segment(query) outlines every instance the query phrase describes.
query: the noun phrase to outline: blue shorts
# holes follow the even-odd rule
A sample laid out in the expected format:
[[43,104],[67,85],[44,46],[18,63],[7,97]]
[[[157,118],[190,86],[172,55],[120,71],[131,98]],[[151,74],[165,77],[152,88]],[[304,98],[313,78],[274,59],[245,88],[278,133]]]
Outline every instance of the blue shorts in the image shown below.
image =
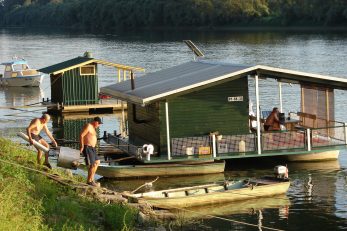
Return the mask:
[[83,152],[82,152],[85,158],[86,165],[93,165],[97,159],[98,161],[99,159],[99,158],[96,152],[96,151],[95,147],[91,147],[91,146],[84,145]]

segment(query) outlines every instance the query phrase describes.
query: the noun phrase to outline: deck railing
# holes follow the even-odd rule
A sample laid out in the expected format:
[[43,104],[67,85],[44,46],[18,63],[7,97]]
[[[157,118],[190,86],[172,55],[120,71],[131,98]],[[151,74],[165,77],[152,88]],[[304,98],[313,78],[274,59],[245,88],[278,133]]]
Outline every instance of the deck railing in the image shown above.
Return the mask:
[[[341,125],[342,123],[334,121],[332,124],[340,126],[317,128],[311,128],[289,131],[279,131],[261,132],[261,153],[267,153],[279,150],[280,151],[286,150],[291,151],[296,149],[310,151],[315,148],[343,145],[347,145],[347,128],[346,124]],[[193,137],[175,138],[171,138],[171,153],[172,157],[202,155],[209,155],[212,157],[219,157],[238,154],[257,154],[258,152],[256,133],[248,133],[250,134],[234,135],[209,135]],[[120,149],[132,155],[141,157],[142,152],[143,154],[142,146],[138,146],[131,144],[128,140],[109,134],[108,138],[110,142]]]
[[345,145],[346,143],[346,130],[345,126],[339,126],[337,127],[316,128],[311,130],[311,143],[313,148],[316,147],[328,146]]
[[108,136],[108,141],[114,145],[117,148],[131,155],[137,156],[141,156],[142,152],[142,146],[137,146],[133,144],[132,144],[126,139],[121,138],[110,134]]
[[171,149],[172,156],[194,155],[200,155],[204,154],[209,155],[207,154],[212,154],[213,147],[212,141],[210,136],[201,136],[197,137],[192,137],[176,138],[172,138],[171,141]]
[[265,132],[261,134],[262,148],[263,151],[284,150],[282,149],[301,149],[305,148],[305,132],[291,131],[283,131],[279,132],[275,131],[277,132]]

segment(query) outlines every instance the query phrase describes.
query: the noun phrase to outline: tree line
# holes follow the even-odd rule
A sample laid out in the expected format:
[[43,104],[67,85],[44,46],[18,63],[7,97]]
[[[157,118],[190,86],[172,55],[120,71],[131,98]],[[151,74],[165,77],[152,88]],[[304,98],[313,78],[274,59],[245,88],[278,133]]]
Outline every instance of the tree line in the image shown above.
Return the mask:
[[5,26],[50,26],[83,28],[93,30],[106,31],[121,28],[166,27],[208,27],[233,26],[246,26],[250,25],[257,26],[347,26],[347,0],[0,0],[0,25]]

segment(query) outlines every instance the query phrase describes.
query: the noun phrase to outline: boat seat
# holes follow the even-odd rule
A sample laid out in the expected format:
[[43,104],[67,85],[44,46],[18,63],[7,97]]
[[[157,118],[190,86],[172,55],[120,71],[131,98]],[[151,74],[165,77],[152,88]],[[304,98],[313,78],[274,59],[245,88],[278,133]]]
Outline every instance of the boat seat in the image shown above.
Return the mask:
[[22,72],[23,76],[25,76],[28,75],[26,76],[37,75],[38,73],[38,71],[33,69],[28,69],[30,70],[23,70]]

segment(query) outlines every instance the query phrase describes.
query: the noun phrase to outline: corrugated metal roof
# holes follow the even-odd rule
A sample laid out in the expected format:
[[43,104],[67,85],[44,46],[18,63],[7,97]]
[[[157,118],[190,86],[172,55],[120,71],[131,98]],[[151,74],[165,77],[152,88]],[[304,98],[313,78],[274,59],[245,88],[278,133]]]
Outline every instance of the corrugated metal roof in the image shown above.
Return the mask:
[[188,90],[209,84],[210,83],[233,77],[238,77],[239,72],[243,73],[248,70],[249,66],[236,65],[221,63],[215,63],[203,61],[194,61],[186,63],[180,65],[156,72],[145,75],[135,79],[135,89],[131,90],[131,81],[126,81],[101,88],[101,92],[107,94],[126,100],[141,104],[147,103],[169,95],[176,94]]
[[172,95],[185,92],[200,87],[208,86],[220,81],[229,81],[243,76],[252,75],[257,73],[261,76],[277,79],[280,81],[286,80],[295,81],[298,83],[306,83],[322,85],[333,88],[347,90],[347,79],[328,76],[295,71],[259,65],[255,66],[245,66],[213,62],[203,61],[193,61],[152,73],[143,76],[135,79],[135,89],[131,91],[131,83],[129,80],[101,88],[101,92],[123,100],[139,104],[146,104],[166,97]]
[[140,71],[144,71],[144,69],[139,67],[135,67],[119,64],[97,59],[85,57],[76,57],[76,58],[65,61],[57,64],[40,69],[38,70],[41,72],[49,74],[57,74],[82,66],[92,63],[96,63],[107,66],[111,66],[120,69],[125,70]]

